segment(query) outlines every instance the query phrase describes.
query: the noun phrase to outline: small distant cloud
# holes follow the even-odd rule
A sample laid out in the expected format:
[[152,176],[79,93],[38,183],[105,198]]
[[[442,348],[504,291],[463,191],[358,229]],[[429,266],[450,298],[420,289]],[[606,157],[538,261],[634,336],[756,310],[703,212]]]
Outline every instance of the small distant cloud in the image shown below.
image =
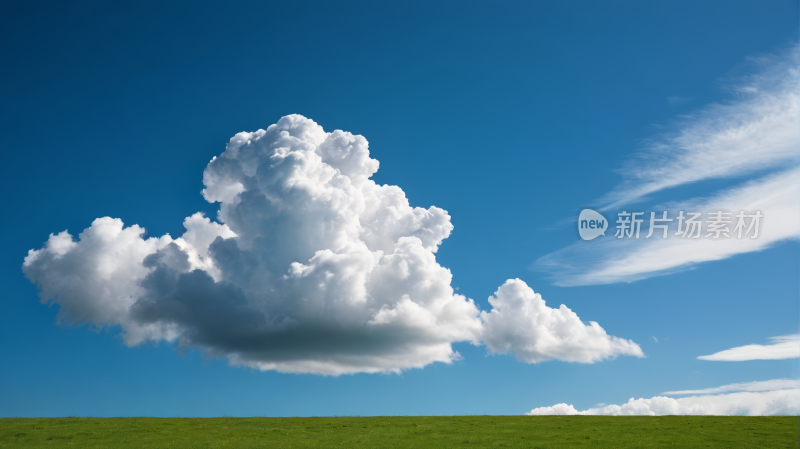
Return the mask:
[[555,359],[568,362],[589,363],[615,358],[620,355],[644,357],[641,347],[632,341],[610,335],[596,322],[584,323],[577,314],[563,304],[556,308],[547,306],[541,295],[534,292],[524,281],[517,279],[509,279],[488,299],[493,309],[488,312],[482,311],[480,315],[483,325],[482,339],[493,354],[514,354],[518,360],[528,363],[537,363]]
[[694,98],[688,97],[669,96],[668,98],[667,96],[667,103],[671,106],[680,105],[685,104],[691,101]]
[[[702,415],[747,415],[754,416],[777,415],[795,415],[800,413],[800,382],[792,379],[777,379],[768,381],[746,382],[699,390],[689,390],[666,392],[651,398],[630,399],[621,405],[598,404],[593,408],[580,411],[570,404],[562,403],[551,406],[535,408],[526,415]],[[675,399],[666,395],[693,395]]]
[[659,341],[657,337],[653,336],[652,335],[651,340],[652,340],[656,343],[660,342]]

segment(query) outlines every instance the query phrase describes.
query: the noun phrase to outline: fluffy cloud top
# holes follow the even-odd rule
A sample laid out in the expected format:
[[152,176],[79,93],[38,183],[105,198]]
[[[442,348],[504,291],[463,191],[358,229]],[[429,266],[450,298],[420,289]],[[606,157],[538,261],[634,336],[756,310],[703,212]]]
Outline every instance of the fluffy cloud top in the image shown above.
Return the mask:
[[738,361],[761,360],[775,360],[795,358],[800,358],[800,334],[794,334],[785,336],[771,337],[770,339],[774,343],[767,345],[752,344],[724,350],[710,355],[700,356],[697,358],[701,360],[718,361]]
[[575,313],[563,304],[557,309],[547,307],[545,301],[520,279],[506,281],[489,300],[493,308],[490,312],[481,311],[481,317],[484,322],[484,341],[491,351],[497,353],[514,353],[518,359],[530,363],[535,363],[552,359],[574,362],[590,363],[607,358],[623,355],[643,356],[641,348],[631,341],[608,335],[595,321],[585,325]]
[[120,326],[126,345],[163,340],[198,347],[209,355],[263,370],[334,375],[358,372],[391,372],[459,358],[451,344],[460,340],[479,344],[483,338],[494,352],[514,352],[522,361],[535,362],[555,359],[587,363],[622,354],[642,355],[636,343],[609,336],[596,322],[585,326],[569,308],[551,309],[521,281],[510,281],[492,298],[493,312],[480,314],[472,300],[453,292],[450,271],[437,263],[434,253],[453,229],[448,212],[436,207],[412,208],[399,186],[378,185],[369,178],[378,170],[378,161],[370,158],[366,138],[341,131],[327,133],[312,120],[294,114],[261,131],[234,135],[224,152],[209,163],[203,175],[205,199],[220,203],[219,224],[197,213],[184,221],[187,232],[181,237],[142,238],[145,229],[135,225],[126,228],[119,219],[99,218],[75,240],[66,231],[51,236],[43,248],[29,251],[22,270],[39,287],[41,300],[58,304],[60,321]]
[[[665,396],[658,396],[647,399],[643,398],[637,399],[631,398],[628,402],[621,405],[611,405],[579,411],[571,405],[563,403],[552,406],[535,408],[527,415],[711,415],[800,415],[800,390],[796,381],[778,379],[773,381],[743,383],[696,391],[700,393],[712,393],[725,392],[725,394],[704,394],[676,399]],[[684,392],[671,392],[672,394],[695,393],[694,390]]]

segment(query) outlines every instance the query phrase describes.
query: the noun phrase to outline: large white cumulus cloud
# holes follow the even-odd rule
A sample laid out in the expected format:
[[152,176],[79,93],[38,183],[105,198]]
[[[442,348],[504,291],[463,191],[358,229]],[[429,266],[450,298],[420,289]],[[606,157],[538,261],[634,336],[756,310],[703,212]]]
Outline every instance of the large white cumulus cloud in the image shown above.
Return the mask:
[[[570,309],[548,309],[540,299],[530,309],[530,299],[502,303],[502,310],[481,315],[472,300],[453,292],[450,271],[436,263],[435,252],[453,228],[448,213],[438,207],[412,208],[399,186],[378,185],[369,178],[378,170],[378,161],[370,158],[366,138],[341,131],[326,133],[317,123],[298,115],[290,115],[264,130],[234,135],[224,152],[209,163],[203,175],[205,199],[221,204],[216,223],[198,213],[185,219],[183,237],[142,238],[145,229],[135,225],[126,228],[119,219],[99,218],[75,240],[66,231],[51,236],[43,248],[29,251],[22,270],[39,287],[41,300],[58,304],[60,321],[121,326],[126,345],[163,340],[201,348],[206,354],[258,369],[333,375],[358,372],[391,372],[459,358],[451,344],[462,340],[479,344],[486,332],[488,346],[495,352],[516,352],[522,360],[533,362],[555,359],[588,363],[621,354],[641,355],[641,349],[630,341],[610,337],[595,323],[585,326]],[[518,306],[530,320],[515,322],[517,328],[544,326],[543,330],[524,330],[505,346],[497,324],[514,316]],[[531,313],[553,318],[549,321],[533,319]],[[526,287],[520,280],[512,285]]]

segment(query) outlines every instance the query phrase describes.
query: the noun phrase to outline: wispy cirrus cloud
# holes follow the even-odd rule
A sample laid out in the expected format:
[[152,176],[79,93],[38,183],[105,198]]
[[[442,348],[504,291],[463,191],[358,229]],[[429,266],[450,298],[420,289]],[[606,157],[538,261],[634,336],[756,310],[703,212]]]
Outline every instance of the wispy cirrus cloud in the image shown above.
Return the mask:
[[771,337],[772,343],[767,345],[751,344],[732,348],[709,355],[699,356],[698,359],[712,361],[739,361],[762,360],[778,360],[785,359],[800,358],[800,333],[790,335]]
[[763,230],[757,239],[683,239],[675,236],[677,221],[671,222],[670,238],[616,239],[612,228],[606,236],[590,243],[580,241],[538,259],[533,265],[534,269],[549,273],[556,285],[569,286],[630,282],[693,268],[700,263],[723,259],[739,254],[762,250],[783,242],[800,238],[800,140],[798,94],[798,46],[783,55],[757,58],[752,61],[760,70],[731,87],[735,99],[725,104],[715,104],[682,118],[680,127],[674,135],[657,137],[622,169],[623,182],[599,200],[613,228],[619,209],[637,210],[629,204],[645,200],[647,195],[682,185],[714,178],[745,177],[738,185],[709,195],[665,202],[648,208],[649,211],[667,211],[673,220],[680,211],[759,210],[764,214]]
[[713,104],[681,118],[675,133],[654,138],[631,160],[619,171],[623,177],[622,183],[599,200],[605,210],[612,210],[655,192],[685,184],[708,179],[738,176],[766,169],[796,164],[800,161],[800,131],[797,124],[800,116],[800,104],[797,99],[800,80],[798,49],[795,47],[784,55],[755,58],[751,61],[760,69],[754,74],[740,80],[730,87],[735,99],[725,104]]
[[709,238],[687,239],[675,235],[677,223],[672,221],[666,240],[659,237],[645,239],[643,234],[640,239],[616,239],[610,231],[606,237],[590,243],[580,241],[537,260],[534,268],[549,272],[556,285],[569,286],[605,284],[619,282],[631,282],[658,275],[668,274],[695,267],[699,263],[724,259],[737,254],[763,250],[784,241],[800,237],[800,193],[796,183],[800,176],[800,169],[796,168],[747,183],[736,188],[721,192],[710,198],[701,198],[655,206],[654,210],[670,210],[668,216],[675,217],[679,210],[707,211],[720,209],[727,210],[760,210],[764,215],[758,238],[731,238],[713,239]]
[[668,391],[660,394],[673,396],[694,395],[702,395],[726,393],[739,392],[754,392],[769,391],[791,389],[796,389],[800,388],[800,380],[794,379],[774,379],[772,380],[735,383],[717,387],[693,390],[688,390]]

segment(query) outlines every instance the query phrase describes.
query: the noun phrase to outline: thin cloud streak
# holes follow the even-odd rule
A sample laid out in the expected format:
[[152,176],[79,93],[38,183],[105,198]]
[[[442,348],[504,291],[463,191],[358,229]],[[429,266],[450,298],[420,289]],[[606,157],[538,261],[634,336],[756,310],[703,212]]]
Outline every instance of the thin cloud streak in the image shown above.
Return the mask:
[[739,254],[763,250],[782,242],[800,237],[800,194],[796,183],[800,176],[800,169],[796,168],[746,183],[736,188],[721,192],[710,198],[700,198],[657,206],[652,209],[670,211],[669,216],[674,218],[679,210],[709,211],[714,210],[760,210],[763,214],[761,234],[758,238],[684,239],[674,235],[676,223],[672,223],[668,238],[617,239],[611,233],[600,241],[588,243],[580,241],[537,260],[532,268],[550,273],[556,285],[565,286],[593,285],[635,281],[654,276],[668,274],[692,268],[698,263],[724,259]]
[[712,361],[739,361],[762,360],[778,360],[785,359],[800,358],[800,334],[771,337],[773,344],[765,345],[753,344],[736,347],[718,352],[710,355],[699,356],[698,359]]
[[660,137],[648,143],[642,152],[620,170],[624,178],[622,183],[599,200],[605,210],[613,210],[658,191],[702,180],[740,176],[762,170],[796,164],[800,161],[800,130],[797,125],[800,109],[797,92],[800,79],[798,47],[794,46],[786,55],[758,58],[753,60],[760,69],[757,73],[740,81],[731,87],[736,99],[726,104],[712,104],[682,119],[675,134]]
[[725,393],[740,392],[744,391],[749,392],[769,391],[800,388],[800,380],[792,379],[773,379],[775,380],[762,381],[744,382],[731,384],[718,387],[695,390],[687,390],[669,391],[661,393],[663,395],[677,396],[684,395],[703,395]]

